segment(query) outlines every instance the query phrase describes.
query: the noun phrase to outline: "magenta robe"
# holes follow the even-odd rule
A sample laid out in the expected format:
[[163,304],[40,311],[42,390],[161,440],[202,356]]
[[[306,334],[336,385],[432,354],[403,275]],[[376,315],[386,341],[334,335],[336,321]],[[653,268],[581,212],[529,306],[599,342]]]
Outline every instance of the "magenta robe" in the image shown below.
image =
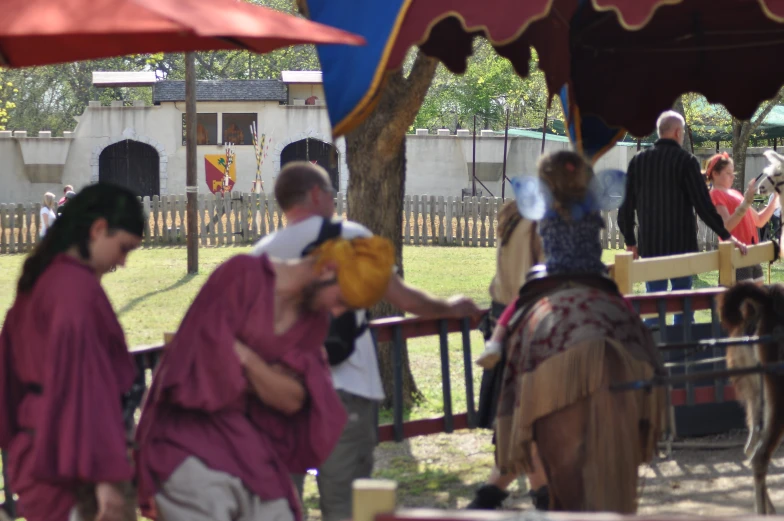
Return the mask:
[[19,512],[29,521],[66,521],[75,503],[74,488],[79,484],[130,480],[133,475],[122,416],[121,395],[130,389],[136,373],[122,330],[110,303],[97,278],[91,270],[71,257],[59,255],[40,277],[30,293],[18,295],[6,317],[0,337],[0,449],[6,451],[11,488],[19,495]]
[[[346,414],[332,384],[329,368],[322,347],[328,328],[328,316],[323,313],[306,313],[283,335],[274,334],[274,296],[275,274],[267,258],[242,255],[233,258],[218,267],[205,284],[191,306],[173,340],[167,347],[156,371],[137,432],[140,505],[147,508],[158,488],[188,456],[195,456],[210,468],[240,478],[248,489],[265,501],[287,498],[297,519],[301,519],[301,509],[289,474],[320,466],[337,443],[346,420]],[[248,390],[248,382],[233,347],[235,340],[240,340],[267,362],[283,364],[298,374],[306,387],[308,398],[306,406],[295,415],[285,416],[265,405]]]

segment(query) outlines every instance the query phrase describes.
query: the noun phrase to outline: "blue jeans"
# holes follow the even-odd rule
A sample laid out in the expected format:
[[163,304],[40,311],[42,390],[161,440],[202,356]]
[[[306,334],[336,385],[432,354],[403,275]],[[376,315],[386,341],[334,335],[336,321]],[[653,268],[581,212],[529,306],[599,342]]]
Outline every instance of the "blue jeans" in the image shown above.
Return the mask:
[[[689,276],[669,279],[671,290],[687,290],[692,289],[692,276]],[[668,291],[668,279],[646,282],[646,288],[647,292],[661,292]],[[658,324],[658,318],[649,318],[644,320],[644,323],[649,326],[654,326]],[[679,326],[683,321],[683,314],[676,314],[674,317],[674,324]],[[689,319],[693,324],[693,314],[691,314]]]

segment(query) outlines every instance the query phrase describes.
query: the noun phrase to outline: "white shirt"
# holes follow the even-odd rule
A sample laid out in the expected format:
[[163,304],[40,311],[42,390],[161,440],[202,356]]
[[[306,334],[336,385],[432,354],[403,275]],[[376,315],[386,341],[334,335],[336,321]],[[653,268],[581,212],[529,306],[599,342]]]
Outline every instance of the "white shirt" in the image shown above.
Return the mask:
[[[49,227],[51,227],[57,217],[54,211],[49,208],[42,206],[40,210],[40,225],[39,236],[42,237],[45,235]],[[47,227],[44,219],[44,215],[48,215],[48,221],[49,223]]]
[[[330,367],[335,388],[372,400],[384,400],[384,393],[379,371],[375,347],[369,328],[356,341],[356,348],[353,354],[341,364]],[[256,244],[251,254],[259,256],[266,254],[273,258],[288,260],[300,258],[303,250],[317,239],[324,219],[318,216],[314,216],[295,224],[286,227],[266,236]],[[343,220],[341,236],[346,239],[372,236],[372,232],[360,224]],[[364,319],[365,311],[357,311],[357,320],[359,324]]]

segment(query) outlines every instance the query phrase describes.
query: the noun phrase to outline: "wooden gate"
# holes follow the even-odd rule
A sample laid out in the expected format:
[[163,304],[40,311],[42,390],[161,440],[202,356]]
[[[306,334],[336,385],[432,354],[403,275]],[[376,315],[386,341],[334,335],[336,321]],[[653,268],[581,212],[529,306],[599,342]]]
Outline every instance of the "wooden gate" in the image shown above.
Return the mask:
[[334,189],[340,192],[339,165],[339,155],[336,147],[331,144],[312,138],[308,138],[294,142],[286,146],[281,153],[281,168],[287,163],[293,161],[309,161],[322,167],[328,172]]
[[131,140],[125,140],[106,147],[102,152],[99,159],[99,182],[113,183],[127,188],[135,192],[139,196],[147,196],[152,197],[160,194],[159,155],[155,148],[147,144]]

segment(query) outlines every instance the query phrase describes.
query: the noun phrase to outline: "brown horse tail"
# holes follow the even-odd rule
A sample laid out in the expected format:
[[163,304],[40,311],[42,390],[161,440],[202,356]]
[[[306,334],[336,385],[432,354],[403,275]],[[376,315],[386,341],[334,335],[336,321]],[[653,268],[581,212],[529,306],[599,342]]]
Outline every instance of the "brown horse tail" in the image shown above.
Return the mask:
[[[628,391],[618,392],[608,389],[611,382],[630,381],[640,377],[643,365],[626,354],[622,346],[607,339],[605,351],[605,385],[590,397],[586,435],[586,460],[583,469],[585,511],[605,511],[626,514],[635,514],[637,507],[638,483],[638,466],[644,462],[647,442],[641,440],[641,421],[650,421],[655,424],[653,429],[658,432],[657,407],[654,403],[647,405],[642,403],[646,398],[640,395],[645,391]],[[644,373],[652,374],[653,369],[649,366]]]
[[755,306],[764,308],[769,302],[770,298],[764,289],[750,282],[741,282],[732,287],[725,293],[721,310],[722,323],[727,329],[732,330],[744,326],[748,315],[747,310],[744,310],[744,303],[749,303]]

